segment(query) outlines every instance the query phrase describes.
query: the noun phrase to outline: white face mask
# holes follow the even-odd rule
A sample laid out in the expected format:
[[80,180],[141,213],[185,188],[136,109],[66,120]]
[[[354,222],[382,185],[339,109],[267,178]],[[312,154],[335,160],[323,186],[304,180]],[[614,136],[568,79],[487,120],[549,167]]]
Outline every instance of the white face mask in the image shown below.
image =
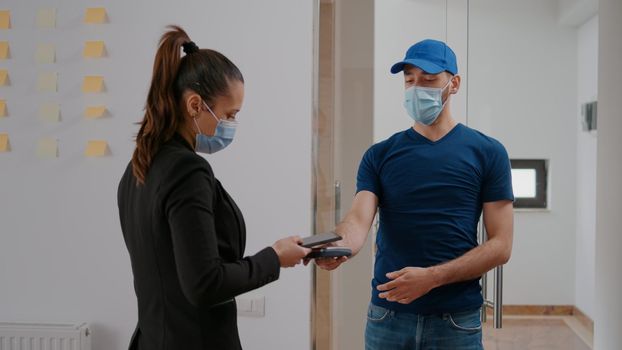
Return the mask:
[[451,78],[443,88],[435,88],[411,86],[405,90],[404,106],[411,117],[417,122],[428,126],[433,124],[439,116],[445,105],[442,101],[442,92],[448,87],[452,80]]
[[195,141],[195,151],[200,153],[213,154],[227,147],[233,140],[238,123],[235,121],[230,121],[218,118],[204,101],[204,105],[211,114],[217,121],[216,131],[214,135],[210,136],[203,134],[196,119],[193,119],[198,130]]

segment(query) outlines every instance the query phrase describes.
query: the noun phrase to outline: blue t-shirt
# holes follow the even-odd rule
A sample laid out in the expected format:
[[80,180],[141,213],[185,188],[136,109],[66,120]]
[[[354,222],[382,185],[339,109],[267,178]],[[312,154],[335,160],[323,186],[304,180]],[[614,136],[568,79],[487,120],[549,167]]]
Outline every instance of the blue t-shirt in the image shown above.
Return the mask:
[[364,155],[357,176],[357,192],[370,191],[379,198],[379,228],[376,241],[377,248],[372,289],[372,303],[396,311],[425,314],[462,311],[479,307],[483,303],[479,279],[441,286],[407,305],[387,301],[378,297],[379,292],[376,287],[389,281],[385,274],[407,267],[428,267],[455,259],[477,246],[477,226],[483,203],[504,200],[513,200],[510,162],[505,148],[496,140],[459,123],[440,140],[433,142],[416,132],[413,128],[397,133],[388,139],[370,147]]

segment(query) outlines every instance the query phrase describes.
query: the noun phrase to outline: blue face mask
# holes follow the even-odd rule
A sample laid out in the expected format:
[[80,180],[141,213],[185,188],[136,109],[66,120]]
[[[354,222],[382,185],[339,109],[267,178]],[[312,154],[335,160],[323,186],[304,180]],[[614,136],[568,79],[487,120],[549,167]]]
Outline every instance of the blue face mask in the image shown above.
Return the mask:
[[217,121],[217,125],[213,136],[209,136],[202,133],[196,119],[194,119],[195,124],[199,132],[198,132],[196,136],[195,151],[202,153],[212,154],[226,148],[233,140],[238,123],[235,121],[230,121],[217,118],[211,109],[204,102],[204,105],[211,114]]
[[433,124],[439,116],[445,105],[442,101],[442,94],[444,90],[451,83],[451,78],[443,88],[434,88],[411,86],[405,90],[405,95],[404,106],[411,118],[417,122],[428,126]]

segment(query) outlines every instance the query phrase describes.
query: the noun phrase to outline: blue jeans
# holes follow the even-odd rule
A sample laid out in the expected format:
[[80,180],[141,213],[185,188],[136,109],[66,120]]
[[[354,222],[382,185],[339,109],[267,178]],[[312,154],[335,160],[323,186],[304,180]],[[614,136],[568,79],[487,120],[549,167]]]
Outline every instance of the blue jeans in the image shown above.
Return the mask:
[[368,311],[365,335],[365,350],[483,350],[482,339],[482,327],[480,317],[480,308],[463,312],[426,315],[421,315],[395,312],[370,303]]

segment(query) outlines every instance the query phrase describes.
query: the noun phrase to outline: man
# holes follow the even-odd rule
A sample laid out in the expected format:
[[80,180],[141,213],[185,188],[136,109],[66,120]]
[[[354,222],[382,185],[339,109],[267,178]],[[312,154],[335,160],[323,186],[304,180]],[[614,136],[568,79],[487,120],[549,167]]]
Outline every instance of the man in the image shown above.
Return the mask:
[[[409,47],[404,59],[391,67],[392,74],[403,72],[405,83],[405,109],[414,121],[414,126],[372,146],[363,156],[357,176],[357,192],[351,209],[335,231],[344,238],[335,245],[350,247],[355,255],[364,244],[378,208],[380,223],[376,242],[377,248],[365,340],[367,350],[386,349],[482,349],[480,311],[482,300],[479,277],[491,269],[508,261],[511,253],[513,230],[513,199],[509,159],[504,147],[496,140],[456,122],[451,116],[450,97],[458,92],[460,84],[455,54],[445,43],[434,40],[424,40]],[[477,224],[482,211],[489,239],[483,244],[477,245]],[[319,266],[328,270],[336,269],[346,258],[316,260]]]

